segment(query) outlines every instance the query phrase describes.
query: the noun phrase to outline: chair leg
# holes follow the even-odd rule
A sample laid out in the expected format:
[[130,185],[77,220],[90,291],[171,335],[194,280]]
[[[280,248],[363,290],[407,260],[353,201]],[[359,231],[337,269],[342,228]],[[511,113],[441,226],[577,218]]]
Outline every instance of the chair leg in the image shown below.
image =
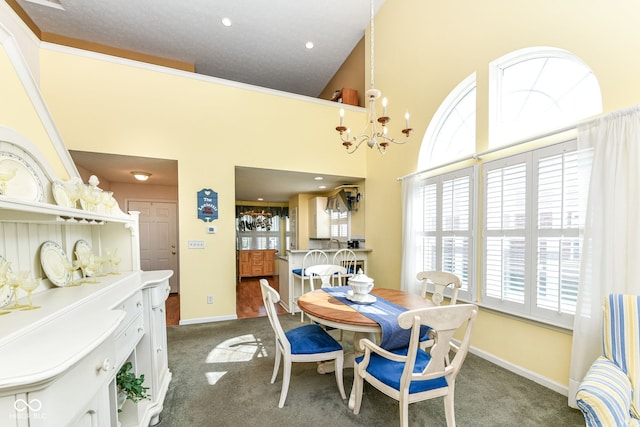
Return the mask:
[[445,412],[447,427],[455,427],[456,423],[455,421],[454,400],[454,392],[453,388],[450,388],[448,394],[444,396],[444,400]]
[[408,393],[401,393],[399,403],[400,427],[409,427],[408,418]]
[[278,407],[281,408],[283,407],[287,396],[291,373],[291,361],[285,356],[283,367],[283,380],[281,393],[279,402]]
[[354,363],[354,381],[353,385],[354,399],[353,413],[357,415],[359,414],[362,400],[363,388],[363,379],[358,372],[358,365]]
[[281,357],[281,351],[279,346],[277,342],[276,343],[276,348],[275,359],[274,368],[271,380],[272,385],[274,383],[278,373]]
[[343,374],[344,356],[343,352],[339,352],[341,353],[336,357],[335,362],[335,374],[337,383],[342,399],[346,399],[346,396],[344,388],[343,379]]

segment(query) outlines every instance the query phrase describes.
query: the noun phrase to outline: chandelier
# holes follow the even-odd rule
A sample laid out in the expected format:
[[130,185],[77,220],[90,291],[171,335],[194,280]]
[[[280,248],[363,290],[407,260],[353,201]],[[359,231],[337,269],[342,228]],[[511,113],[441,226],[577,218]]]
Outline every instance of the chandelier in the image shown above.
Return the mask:
[[408,142],[410,134],[412,131],[409,124],[409,113],[405,113],[405,128],[401,131],[405,136],[404,140],[396,140],[388,135],[388,128],[387,126],[391,119],[387,114],[387,99],[383,97],[382,102],[383,111],[381,117],[377,117],[376,110],[376,101],[381,95],[381,91],[374,88],[374,1],[371,0],[370,44],[370,51],[371,75],[370,77],[371,87],[366,93],[367,102],[369,103],[367,123],[363,131],[359,134],[352,137],[350,129],[344,125],[344,109],[340,109],[340,122],[336,129],[339,133],[342,144],[346,149],[349,154],[353,153],[365,142],[371,148],[377,148],[380,153],[384,154],[390,143],[401,144]]

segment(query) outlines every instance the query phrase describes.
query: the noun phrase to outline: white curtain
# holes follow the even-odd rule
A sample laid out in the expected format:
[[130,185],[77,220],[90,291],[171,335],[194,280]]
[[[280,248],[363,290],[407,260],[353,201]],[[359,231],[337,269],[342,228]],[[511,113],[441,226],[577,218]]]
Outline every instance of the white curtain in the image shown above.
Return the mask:
[[592,149],[593,154],[587,200],[578,298],[574,323],[569,389],[569,406],[576,407],[575,394],[582,379],[593,362],[602,352],[602,306],[604,297],[610,293],[640,294],[640,225],[638,220],[640,212],[640,107],[637,106],[610,114],[578,127],[578,149]]
[[402,183],[403,220],[402,235],[403,236],[402,249],[401,290],[419,294],[421,290],[421,283],[415,278],[422,264],[422,239],[421,239],[423,228],[421,199],[420,194],[420,178],[418,173],[410,176],[403,178]]

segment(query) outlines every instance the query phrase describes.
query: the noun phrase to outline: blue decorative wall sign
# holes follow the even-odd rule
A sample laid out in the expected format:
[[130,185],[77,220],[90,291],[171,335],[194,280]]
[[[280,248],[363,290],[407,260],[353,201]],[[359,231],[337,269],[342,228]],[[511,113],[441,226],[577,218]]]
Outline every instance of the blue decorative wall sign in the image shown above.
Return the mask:
[[218,219],[218,193],[210,189],[202,189],[197,193],[198,207],[198,218],[206,222],[210,222],[215,219]]

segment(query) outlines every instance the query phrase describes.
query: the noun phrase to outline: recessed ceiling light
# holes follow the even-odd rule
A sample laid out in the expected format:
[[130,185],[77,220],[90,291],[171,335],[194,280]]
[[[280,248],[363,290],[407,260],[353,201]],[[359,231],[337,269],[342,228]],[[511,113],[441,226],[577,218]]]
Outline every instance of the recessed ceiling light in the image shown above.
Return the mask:
[[324,185],[322,185],[317,188],[321,189],[326,189],[326,186]]
[[132,176],[133,175],[136,180],[141,181],[147,181],[151,175],[151,173],[140,171],[131,171]]
[[321,181],[319,180],[323,180],[323,177],[319,176],[317,176],[313,178],[315,179],[313,180]]
[[221,21],[224,26],[229,27],[232,25],[232,21],[227,17],[223,17]]
[[261,197],[257,198],[258,201],[262,201],[265,200]]
[[307,43],[306,41],[305,47],[308,49],[312,49],[314,46],[313,42],[309,41]]

